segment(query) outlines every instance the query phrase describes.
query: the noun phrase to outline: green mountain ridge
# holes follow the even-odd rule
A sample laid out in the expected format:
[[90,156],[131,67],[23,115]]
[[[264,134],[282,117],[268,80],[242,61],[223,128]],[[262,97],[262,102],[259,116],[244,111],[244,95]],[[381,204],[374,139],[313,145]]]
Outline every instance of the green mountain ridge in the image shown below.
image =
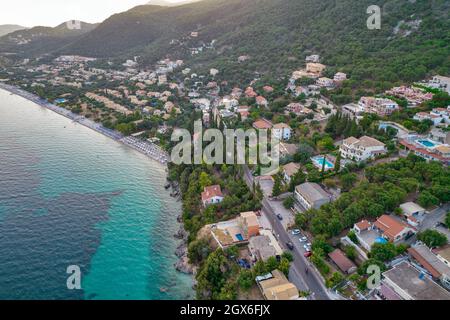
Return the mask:
[[33,57],[51,53],[56,50],[59,50],[66,45],[71,43],[83,35],[90,32],[96,28],[99,24],[92,24],[81,22],[79,22],[79,29],[76,21],[69,21],[61,24],[53,28],[51,27],[38,26],[28,29],[14,31],[0,38],[0,54],[5,52],[15,54],[19,57]]
[[[426,1],[386,0],[206,0],[173,7],[146,5],[136,7],[126,12],[114,15],[89,32],[54,46],[52,52],[56,54],[77,54],[102,58],[123,58],[140,55],[142,64],[152,65],[159,59],[166,57],[185,60],[188,65],[204,71],[212,67],[220,69],[220,77],[233,83],[251,80],[255,77],[255,72],[271,78],[286,77],[295,69],[301,67],[307,54],[321,54],[323,63],[329,66],[326,74],[330,76],[337,71],[343,71],[351,76],[350,86],[380,90],[395,83],[416,81],[434,73],[450,75],[450,40],[449,1],[441,0]],[[373,3],[382,7],[381,30],[368,30],[366,23],[368,18],[367,9]],[[216,40],[214,49],[204,50],[201,54],[192,56],[189,49]],[[236,59],[241,55],[250,55],[249,61],[239,64]],[[189,38],[191,31],[199,31],[199,38]],[[3,37],[0,41],[0,49],[4,52]]]

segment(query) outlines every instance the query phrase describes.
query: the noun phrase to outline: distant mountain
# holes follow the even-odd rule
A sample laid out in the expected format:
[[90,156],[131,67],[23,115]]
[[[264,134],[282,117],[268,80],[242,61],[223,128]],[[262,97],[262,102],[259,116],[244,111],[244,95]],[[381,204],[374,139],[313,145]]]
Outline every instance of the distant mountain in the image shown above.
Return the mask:
[[28,29],[18,30],[8,34],[0,38],[0,53],[5,52],[27,57],[50,53],[57,49],[59,49],[76,40],[81,36],[90,32],[97,27],[97,24],[91,24],[83,22],[70,21],[61,24],[56,27],[45,27],[39,26]]
[[152,0],[147,3],[147,5],[163,6],[170,7],[183,5],[195,2],[202,1],[200,0],[192,0],[180,1],[176,2],[167,0]]
[[[302,65],[307,54],[320,54],[323,62],[329,66],[326,75],[331,77],[335,71],[343,71],[350,75],[349,89],[354,90],[362,87],[380,90],[395,83],[416,81],[432,73],[450,74],[450,2],[445,0],[417,0],[413,1],[397,0],[377,0],[382,9],[381,30],[370,30],[367,26],[367,8],[373,4],[373,0],[205,0],[198,2],[173,7],[150,5],[138,6],[126,12],[114,15],[89,32],[54,42],[49,51],[59,54],[76,54],[104,58],[140,56],[143,63],[151,65],[161,58],[170,57],[183,60],[198,71],[204,71],[214,67],[220,70],[219,76],[233,83],[251,80],[255,77],[255,72],[272,78],[283,77]],[[214,49],[206,49],[200,54],[192,56],[190,48],[197,47],[215,40]],[[0,51],[5,51],[4,38],[10,39],[14,33],[0,39]],[[16,44],[6,48],[16,51],[28,47]],[[241,54],[251,57],[244,63],[238,63],[238,58]],[[46,49],[41,45],[31,53],[45,53]],[[198,37],[189,37],[192,31],[198,32]],[[31,33],[27,30],[18,32]]]
[[6,35],[15,31],[26,29],[27,28],[19,25],[5,24],[7,25],[0,25],[0,37]]

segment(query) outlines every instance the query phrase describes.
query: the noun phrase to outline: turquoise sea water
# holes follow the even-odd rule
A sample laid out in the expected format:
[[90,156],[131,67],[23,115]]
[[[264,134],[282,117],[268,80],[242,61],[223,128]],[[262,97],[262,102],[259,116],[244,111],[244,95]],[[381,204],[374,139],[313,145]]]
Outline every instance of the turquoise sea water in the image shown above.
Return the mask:
[[[166,173],[161,165],[123,145],[22,98],[0,90],[0,299],[180,299],[192,297],[192,279],[175,271],[173,265],[177,259],[174,252],[179,242],[172,237],[179,229],[175,218],[180,212],[180,204],[173,199],[164,188]],[[79,265],[82,272],[82,290],[68,290],[66,284],[66,268],[70,265]]]

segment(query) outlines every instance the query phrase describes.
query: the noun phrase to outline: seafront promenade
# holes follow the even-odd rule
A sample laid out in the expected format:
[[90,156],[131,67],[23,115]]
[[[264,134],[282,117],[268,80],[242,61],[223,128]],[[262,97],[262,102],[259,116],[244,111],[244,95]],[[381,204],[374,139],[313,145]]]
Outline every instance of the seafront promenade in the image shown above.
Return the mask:
[[0,89],[3,89],[11,93],[22,97],[39,105],[63,116],[71,120],[106,136],[114,140],[122,143],[149,157],[150,158],[163,164],[167,164],[170,158],[167,152],[157,145],[148,141],[144,141],[133,137],[127,137],[117,131],[106,128],[100,124],[72,112],[71,111],[53,104],[33,94],[19,88],[4,83],[0,83]]

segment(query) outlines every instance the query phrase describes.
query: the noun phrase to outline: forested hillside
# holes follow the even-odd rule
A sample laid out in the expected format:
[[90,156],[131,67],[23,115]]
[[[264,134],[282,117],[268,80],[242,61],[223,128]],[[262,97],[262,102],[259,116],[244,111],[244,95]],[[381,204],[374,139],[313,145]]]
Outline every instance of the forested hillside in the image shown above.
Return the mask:
[[64,47],[64,46],[73,42],[81,36],[92,31],[97,25],[81,22],[80,25],[80,29],[74,29],[68,28],[67,24],[63,23],[54,28],[40,26],[29,29],[15,31],[0,38],[0,53],[13,53],[20,57],[33,57],[45,54],[51,53]]
[[[274,79],[287,76],[292,70],[301,66],[307,54],[316,53],[321,55],[330,75],[339,70],[349,73],[351,80],[337,95],[348,96],[348,90],[356,91],[361,88],[380,91],[396,83],[416,81],[435,73],[450,74],[450,40],[449,1],[439,0],[285,0],[206,0],[177,7],[165,7],[149,5],[140,6],[126,12],[112,16],[90,32],[71,40],[55,42],[50,38],[45,38],[45,45],[54,53],[77,54],[102,58],[140,56],[143,63],[151,65],[157,60],[166,56],[184,60],[201,71],[213,67],[220,69],[220,77],[231,82],[243,82],[253,79],[256,72]],[[375,3],[382,8],[381,30],[368,30],[366,23],[368,16],[366,9]],[[214,48],[191,57],[189,48],[204,43],[208,44],[215,39]],[[20,47],[34,53],[41,53],[42,46],[38,48],[34,45]],[[242,55],[247,55],[251,58],[244,63],[238,63],[237,58]],[[188,39],[192,31],[200,32],[195,39]],[[4,38],[0,38],[0,48],[5,51]]]

